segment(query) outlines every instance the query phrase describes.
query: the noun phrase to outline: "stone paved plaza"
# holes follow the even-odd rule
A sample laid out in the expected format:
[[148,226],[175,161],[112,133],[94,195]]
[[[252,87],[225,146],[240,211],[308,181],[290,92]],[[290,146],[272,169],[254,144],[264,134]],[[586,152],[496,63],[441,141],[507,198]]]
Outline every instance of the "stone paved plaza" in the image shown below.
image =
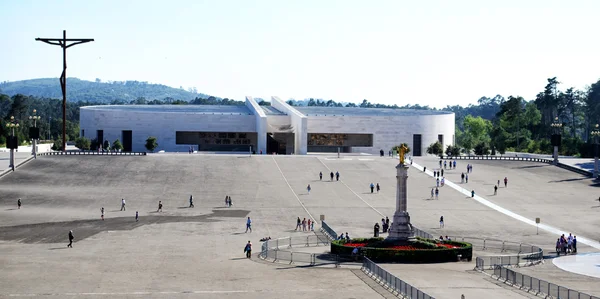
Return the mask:
[[[373,224],[386,216],[391,217],[395,209],[395,159],[370,156],[263,156],[155,154],[142,157],[81,156],[44,156],[28,163],[0,180],[0,297],[99,298],[382,298],[381,291],[351,267],[333,268],[306,268],[259,261],[256,254],[260,249],[259,239],[266,236],[274,238],[308,234],[294,231],[296,217],[319,219],[320,214],[338,232],[348,232],[351,237],[371,237]],[[458,161],[458,169],[445,171],[446,179],[476,192],[478,196],[528,219],[541,218],[542,223],[590,241],[579,245],[579,252],[595,252],[600,247],[598,187],[589,178],[546,164],[506,161]],[[557,235],[523,222],[499,212],[447,186],[441,188],[439,201],[429,199],[435,180],[412,166],[409,171],[408,209],[414,226],[438,236],[493,238],[538,245],[552,256]],[[533,297],[474,271],[474,261],[439,265],[382,265],[399,277],[437,298],[483,298],[529,298]],[[547,259],[543,265],[527,268],[527,274],[600,296],[599,279],[560,270]],[[460,184],[460,175],[468,163],[475,165],[468,184]],[[438,160],[434,158],[415,158],[414,163],[436,169]],[[244,259],[243,248],[248,239],[254,244],[253,260]],[[507,176],[508,188],[501,187],[493,196],[493,184]],[[66,248],[68,230],[74,230],[74,248]],[[245,218],[253,219],[253,233],[244,233]],[[380,194],[370,194],[370,182],[381,184]],[[341,181],[329,181],[329,171],[340,171]],[[233,207],[225,208],[224,195],[232,196]],[[196,208],[187,208],[190,194],[194,195]],[[443,214],[446,227],[439,229],[438,219]],[[127,199],[126,211],[120,211],[121,198]],[[100,207],[105,207],[106,221],[100,220]],[[159,199],[164,203],[163,212],[156,212]],[[22,197],[23,209],[16,209],[16,200]],[[141,215],[138,223],[134,220],[135,210]],[[305,189],[309,183],[313,189],[309,195]],[[319,170],[325,175],[319,182]]]

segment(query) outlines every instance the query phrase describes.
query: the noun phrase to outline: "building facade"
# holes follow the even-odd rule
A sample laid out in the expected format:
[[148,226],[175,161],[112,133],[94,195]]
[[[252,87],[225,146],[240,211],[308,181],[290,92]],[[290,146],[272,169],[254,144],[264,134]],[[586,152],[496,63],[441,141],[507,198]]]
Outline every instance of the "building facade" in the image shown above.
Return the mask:
[[376,154],[382,149],[386,154],[394,146],[405,142],[411,147],[413,156],[425,155],[427,146],[439,140],[445,147],[454,144],[455,122],[454,113],[445,111],[374,108],[315,107],[293,107],[276,97],[272,97],[271,106],[260,106],[252,97],[246,97],[245,106],[190,105],[113,105],[81,107],[80,116],[81,136],[102,141],[107,140],[111,143],[118,139],[122,142],[126,151],[145,151],[145,141],[150,136],[157,137],[158,149],[170,152],[186,152],[191,148],[201,151],[217,151],[292,154],[306,154],[310,152],[352,152]]

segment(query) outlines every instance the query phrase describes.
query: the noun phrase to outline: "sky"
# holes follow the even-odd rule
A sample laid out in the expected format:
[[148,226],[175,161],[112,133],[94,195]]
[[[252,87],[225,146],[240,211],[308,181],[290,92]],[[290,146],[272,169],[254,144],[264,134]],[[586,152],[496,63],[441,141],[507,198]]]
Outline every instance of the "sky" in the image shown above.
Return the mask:
[[61,48],[36,41],[36,37],[59,38],[66,29],[68,38],[94,38],[95,42],[74,46],[67,50],[68,76],[88,80],[116,81],[135,80],[186,88],[196,87],[200,93],[242,100],[246,95],[267,99],[277,95],[284,100],[314,98],[347,102],[361,102],[364,98],[373,103],[405,105],[416,104],[438,107],[476,103],[481,96],[512,95],[531,100],[543,89],[549,77],[558,77],[561,89],[572,87],[583,89],[600,79],[600,42],[597,31],[597,14],[600,9],[600,1],[528,0],[469,1],[465,0],[392,1],[314,0],[293,1],[231,0],[198,1],[76,0],[0,0],[0,82],[39,78],[58,78],[62,70]]

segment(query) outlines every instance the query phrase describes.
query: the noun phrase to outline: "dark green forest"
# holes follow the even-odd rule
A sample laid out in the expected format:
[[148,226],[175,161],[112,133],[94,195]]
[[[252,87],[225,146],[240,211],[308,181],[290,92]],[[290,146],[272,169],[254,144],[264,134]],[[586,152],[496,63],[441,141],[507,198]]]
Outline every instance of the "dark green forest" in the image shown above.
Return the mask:
[[[600,80],[581,90],[570,88],[563,88],[557,78],[548,78],[546,86],[540,86],[540,92],[532,99],[525,99],[519,96],[505,96],[482,97],[476,103],[465,107],[457,105],[440,109],[456,113],[456,147],[444,149],[430,145],[431,153],[438,155],[440,150],[449,153],[464,153],[487,154],[494,152],[502,154],[509,151],[551,154],[550,135],[552,122],[558,122],[562,124],[563,143],[560,149],[560,155],[571,155],[588,157],[592,155],[592,141],[589,137],[591,131],[600,120]],[[38,123],[44,139],[55,140],[61,137],[62,114],[60,88],[58,82],[52,81],[59,93],[56,95],[46,87],[41,87],[36,84],[28,86],[27,82],[37,82],[51,79],[38,79],[0,84],[1,89],[0,98],[0,147],[4,143],[9,133],[5,125],[12,115],[21,123],[21,127],[17,132],[20,141],[24,141],[29,123],[28,119],[34,108],[42,118]],[[244,105],[243,101],[204,95],[181,90],[187,95],[179,97],[175,94],[157,93],[147,93],[148,97],[138,96],[134,98],[111,96],[102,88],[89,88],[79,94],[76,88],[69,89],[73,96],[67,104],[67,131],[69,140],[75,140],[79,134],[79,107],[91,105],[117,104],[154,105],[164,104],[181,105]],[[402,109],[437,109],[418,105],[388,105],[372,103],[365,99],[360,104],[339,102],[314,98],[299,101],[292,99],[287,101],[289,105]],[[121,93],[131,95],[143,89],[140,84],[129,84],[121,82],[116,84],[110,83],[97,83],[108,86],[117,86]],[[6,91],[15,90],[17,85],[24,92],[14,95]],[[271,104],[261,99],[256,99],[262,106]],[[173,90],[180,90],[160,85],[154,85]],[[93,100],[78,101],[74,99],[99,99]],[[10,85],[12,89],[5,89]]]

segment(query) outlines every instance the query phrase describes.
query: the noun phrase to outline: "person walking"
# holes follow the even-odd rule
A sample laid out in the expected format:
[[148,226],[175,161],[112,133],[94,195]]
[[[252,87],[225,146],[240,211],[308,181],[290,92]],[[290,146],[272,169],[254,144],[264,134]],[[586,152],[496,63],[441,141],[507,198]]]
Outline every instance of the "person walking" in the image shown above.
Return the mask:
[[380,186],[378,182],[376,185],[376,190],[378,194],[380,190]]
[[301,229],[301,220],[299,216],[297,219],[297,225],[295,230],[297,231],[300,227]]
[[137,221],[138,223],[139,218],[139,214],[137,210],[135,216],[136,223]]
[[20,209],[22,204],[21,199],[22,198],[18,198],[17,205],[18,205],[18,209]]
[[245,245],[244,251],[246,255],[247,258],[251,258],[251,256],[252,246],[251,241],[247,241],[249,242]]
[[320,181],[322,181],[322,175],[323,177],[322,172],[321,173],[320,171],[319,176]]
[[467,173],[465,176],[465,183],[468,183],[469,177]]
[[374,191],[374,189],[375,187],[373,183],[371,183],[370,185],[371,195]]
[[436,200],[439,199],[439,190],[436,186],[435,193],[435,198]]
[[453,163],[453,167],[455,170],[456,166],[456,160],[454,160]]
[[228,208],[229,206],[229,197],[230,196],[226,195],[225,200],[225,204]]
[[308,219],[307,222],[307,230],[310,231],[310,229],[312,222],[311,224],[311,219]]
[[104,222],[104,214],[105,212],[104,207],[101,207],[101,218]]
[[231,196],[228,196],[228,207],[230,207],[234,204],[232,204],[232,200]]
[[440,226],[440,228],[444,228],[445,227],[444,224],[444,219],[443,214],[440,218],[439,222]]
[[378,237],[379,235],[379,231],[380,227],[379,223],[376,222],[374,226],[374,237]]
[[434,188],[432,188],[431,191],[431,199],[434,199]]
[[306,231],[306,227],[307,221],[306,223],[306,219],[305,217],[302,221],[302,231]]
[[464,183],[465,175],[464,173],[461,173],[461,184]]
[[471,197],[474,198],[475,192],[473,189],[471,192]]
[[162,212],[162,206],[163,208],[162,201],[159,201],[158,206],[157,212]]
[[308,184],[307,189],[307,193],[310,194],[311,188],[310,184]]
[[74,237],[72,230],[70,230],[68,236],[69,240],[69,244],[66,246],[72,248],[72,245]]
[[333,181],[334,175],[334,173],[332,172],[330,172],[330,180]]
[[189,203],[189,208],[194,208],[193,200],[193,196],[191,195],[190,194]]
[[251,217],[247,217],[246,228],[246,233],[247,233],[249,229],[251,233],[252,231],[252,230],[251,226],[252,222],[250,218]]
[[125,201],[122,197],[121,206],[121,211],[126,211],[126,207],[125,209],[126,203]]
[[494,195],[497,195],[498,185],[495,185],[494,188]]
[[336,181],[340,181],[339,180],[340,175],[338,171],[336,171]]
[[504,183],[506,189],[508,181],[507,177],[506,176],[504,179]]
[[311,231],[314,231],[314,226],[315,222],[314,220],[311,224]]

